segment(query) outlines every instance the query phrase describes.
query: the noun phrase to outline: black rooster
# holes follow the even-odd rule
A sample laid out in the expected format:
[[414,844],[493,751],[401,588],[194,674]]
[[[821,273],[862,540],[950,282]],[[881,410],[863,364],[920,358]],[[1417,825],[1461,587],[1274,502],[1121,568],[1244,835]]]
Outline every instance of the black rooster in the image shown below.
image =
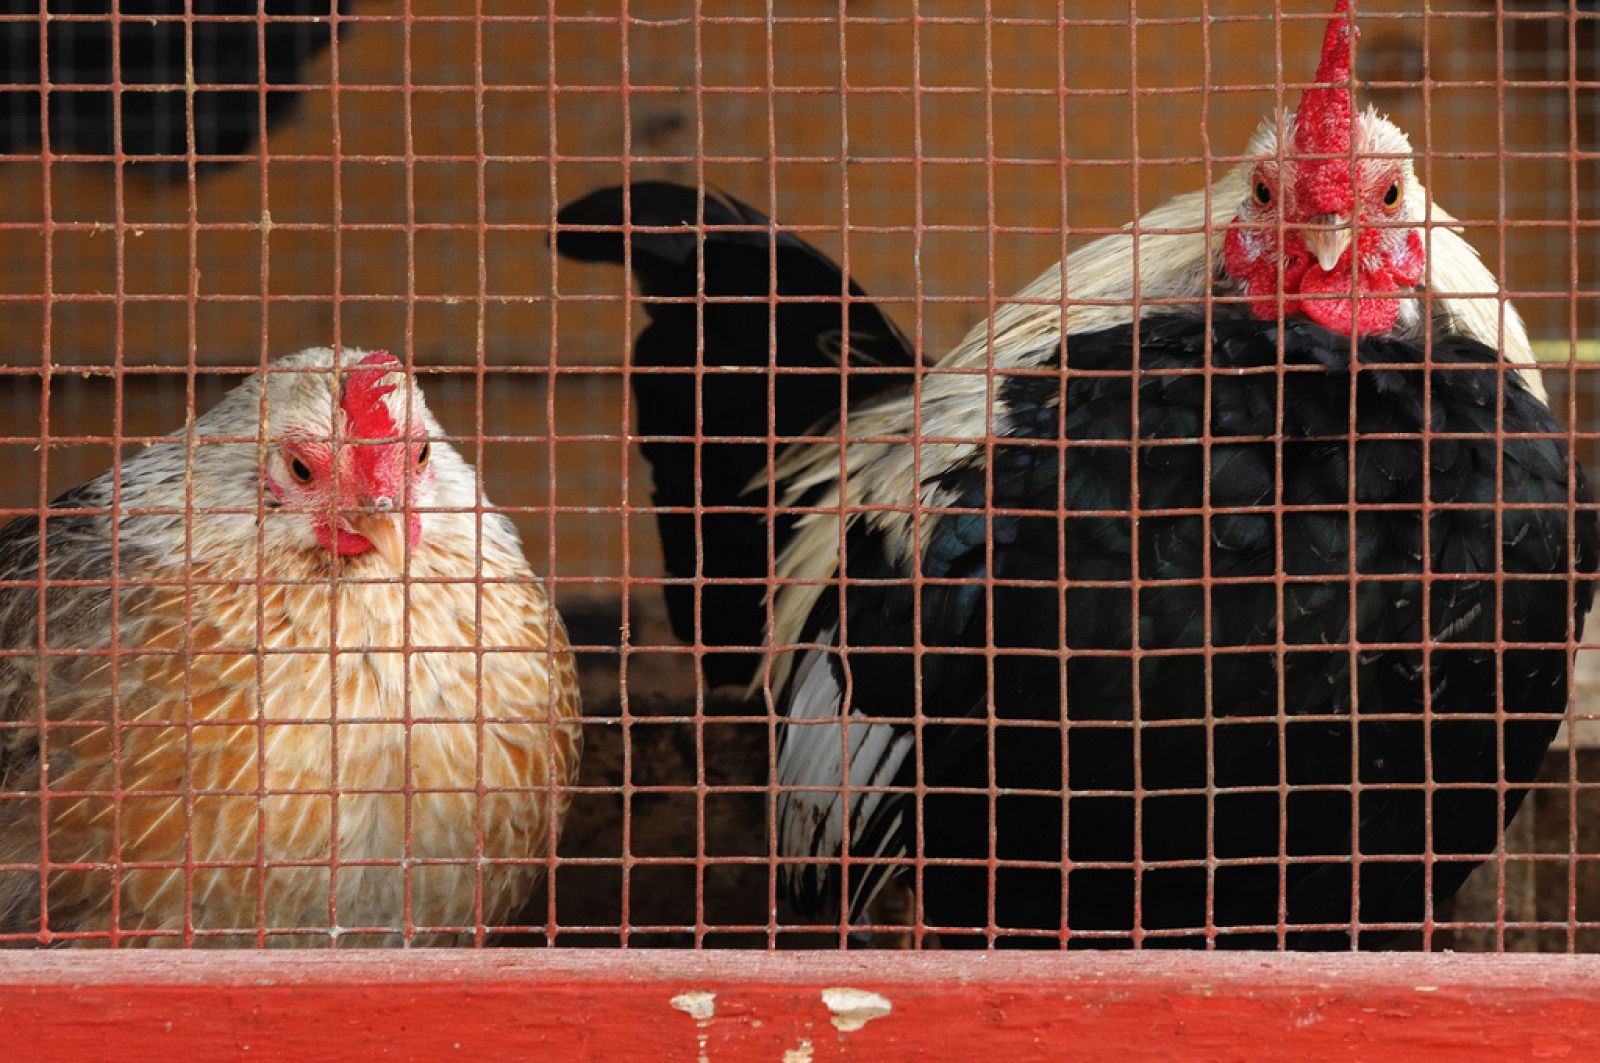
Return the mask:
[[[929,374],[914,394],[880,369],[817,373],[848,348],[852,366],[915,366],[904,340],[826,258],[742,205],[670,185],[633,186],[631,263],[649,301],[651,321],[635,348],[633,384],[653,472],[670,575],[772,581],[771,617],[750,584],[724,591],[682,585],[673,613],[680,635],[708,646],[756,647],[767,630],[776,665],[766,673],[723,658],[707,678],[766,681],[785,721],[778,761],[780,847],[788,896],[802,914],[844,910],[858,924],[889,873],[911,868],[926,924],[948,945],[1145,945],[1319,948],[1373,944],[1450,894],[1492,852],[1566,711],[1570,642],[1590,605],[1599,534],[1587,484],[1548,409],[1479,341],[1441,332],[1425,347],[1386,335],[1345,337],[1304,320],[1264,321],[1220,304],[1210,325],[1198,314],[1169,314],[1071,337],[1051,353],[996,352],[994,376],[958,376],[970,402]],[[578,258],[624,262],[622,189],[607,189],[564,209],[557,248]],[[873,439],[878,410],[924,402],[925,439]],[[876,484],[911,475],[924,505],[913,517],[873,510]],[[705,373],[697,396],[694,365],[757,367],[756,375]],[[784,515],[767,536],[768,490]],[[718,511],[695,524],[691,506]]]

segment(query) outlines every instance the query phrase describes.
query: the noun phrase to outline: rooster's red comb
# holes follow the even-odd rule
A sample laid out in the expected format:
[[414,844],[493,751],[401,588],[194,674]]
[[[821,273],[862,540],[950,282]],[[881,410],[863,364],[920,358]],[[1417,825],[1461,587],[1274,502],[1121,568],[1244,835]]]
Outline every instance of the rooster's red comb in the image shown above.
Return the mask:
[[346,420],[346,436],[355,439],[395,438],[401,434],[383,398],[395,390],[395,384],[380,384],[384,377],[401,366],[398,360],[386,351],[378,351],[364,356],[347,376],[340,401]]
[[[1332,18],[1328,24],[1314,86],[1305,91],[1295,119],[1294,152],[1299,155],[1348,155],[1351,149],[1353,112],[1351,93],[1351,43],[1356,30],[1349,14],[1349,0],[1337,0]],[[1347,208],[1351,196],[1348,162],[1336,158],[1301,163],[1300,194],[1312,200],[1308,205],[1316,212],[1338,212]]]

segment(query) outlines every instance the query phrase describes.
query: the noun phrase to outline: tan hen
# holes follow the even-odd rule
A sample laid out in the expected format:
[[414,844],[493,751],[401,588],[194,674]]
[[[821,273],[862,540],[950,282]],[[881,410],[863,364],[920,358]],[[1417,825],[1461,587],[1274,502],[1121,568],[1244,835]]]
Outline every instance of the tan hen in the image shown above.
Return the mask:
[[185,429],[54,502],[42,542],[36,518],[19,520],[0,533],[0,814],[0,930],[11,944],[288,945],[450,943],[511,920],[534,890],[566,809],[581,750],[578,694],[564,627],[525,559],[511,521],[486,509],[473,468],[444,439],[415,382],[389,354],[313,349],[275,362]]

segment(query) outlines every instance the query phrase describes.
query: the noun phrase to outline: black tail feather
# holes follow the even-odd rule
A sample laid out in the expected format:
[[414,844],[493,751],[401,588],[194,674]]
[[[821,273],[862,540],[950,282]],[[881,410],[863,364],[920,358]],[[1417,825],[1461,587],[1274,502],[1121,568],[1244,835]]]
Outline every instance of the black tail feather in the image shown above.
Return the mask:
[[[659,507],[741,507],[745,512],[700,515],[667,512],[657,516],[669,576],[752,580],[743,584],[706,584],[701,591],[698,630],[693,586],[669,585],[665,597],[677,637],[709,648],[757,646],[765,628],[764,579],[770,577],[765,491],[747,492],[750,483],[772,478],[766,436],[792,437],[827,428],[840,412],[841,384],[837,370],[846,351],[849,366],[907,371],[851,373],[846,392],[851,403],[904,382],[916,360],[905,337],[853,281],[847,287],[838,264],[789,233],[773,233],[768,218],[738,201],[667,183],[633,183],[626,213],[627,225],[659,230],[631,232],[631,267],[641,287],[650,321],[635,343],[632,381],[643,453],[653,470],[653,503]],[[612,186],[568,205],[557,215],[556,249],[566,257],[624,264],[624,188]],[[708,684],[746,683],[760,660],[748,651],[706,653],[702,664]],[[675,442],[698,434],[703,437],[742,437],[750,442]],[[729,366],[802,372],[717,372]],[[781,551],[788,522],[780,520],[773,531]],[[650,298],[691,299],[703,294],[707,301],[649,302]],[[697,355],[702,351],[707,372],[696,378]],[[718,227],[699,235],[694,226]]]

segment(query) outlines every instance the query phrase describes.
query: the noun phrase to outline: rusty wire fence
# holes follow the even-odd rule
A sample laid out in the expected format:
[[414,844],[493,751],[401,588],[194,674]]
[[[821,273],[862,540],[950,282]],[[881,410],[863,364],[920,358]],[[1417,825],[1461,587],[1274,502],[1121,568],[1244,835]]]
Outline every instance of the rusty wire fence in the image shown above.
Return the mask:
[[[266,360],[318,345],[387,349],[412,368],[449,440],[479,471],[489,507],[514,521],[533,571],[564,617],[576,655],[586,752],[575,785],[558,788],[571,800],[557,852],[511,859],[546,872],[506,921],[465,926],[464,942],[713,947],[840,946],[851,926],[802,918],[782,903],[775,811],[778,721],[768,697],[708,686],[697,668],[707,649],[675,638],[661,601],[665,570],[628,387],[627,353],[647,314],[621,271],[557,258],[550,244],[557,209],[601,186],[654,178],[734,194],[841,262],[930,363],[1053,261],[1168,199],[1215,180],[1237,160],[1255,127],[1309,81],[1328,12],[1322,5],[1259,0],[1015,3],[998,0],[783,0],[762,10],[717,0],[503,3],[296,0],[284,3],[151,4],[108,18],[105,4],[15,5],[0,18],[0,222],[7,248],[0,260],[0,513],[19,521],[206,411]],[[1593,365],[1600,356],[1600,15],[1584,0],[1411,4],[1360,4],[1359,95],[1411,133],[1419,177],[1456,218],[1526,320],[1565,439],[1588,469],[1600,468]],[[1487,950],[1590,950],[1600,923],[1600,834],[1593,825],[1600,766],[1600,677],[1579,650],[1569,713],[1524,810],[1461,892],[1396,945]],[[316,927],[198,926],[191,886],[176,925],[146,936],[98,923],[80,935],[97,943],[328,943]],[[878,920],[874,945],[935,945],[913,897]],[[4,705],[7,757],[37,739],[37,722]],[[4,928],[10,944],[57,940],[37,912]],[[1,873],[37,881],[46,898],[59,868],[12,862]],[[374,858],[409,881],[417,865],[407,817],[406,851]],[[38,802],[40,782],[21,787],[0,760],[4,802]],[[132,873],[114,851],[92,869],[106,891]],[[446,861],[482,865],[482,823]],[[135,868],[196,873],[191,840],[184,854]],[[179,694],[174,728],[194,730],[193,699]],[[337,869],[337,856],[315,852],[288,863]],[[275,857],[256,850],[245,863],[265,880]],[[308,790],[339,805],[338,784]]]

